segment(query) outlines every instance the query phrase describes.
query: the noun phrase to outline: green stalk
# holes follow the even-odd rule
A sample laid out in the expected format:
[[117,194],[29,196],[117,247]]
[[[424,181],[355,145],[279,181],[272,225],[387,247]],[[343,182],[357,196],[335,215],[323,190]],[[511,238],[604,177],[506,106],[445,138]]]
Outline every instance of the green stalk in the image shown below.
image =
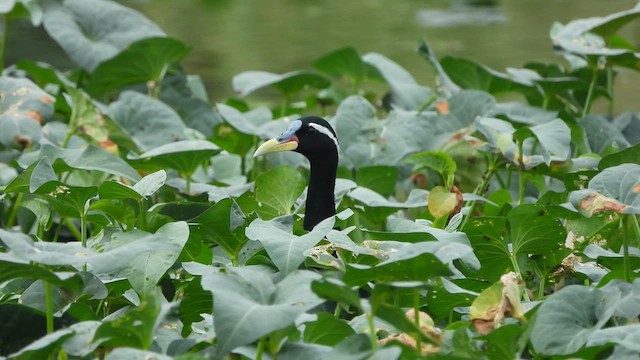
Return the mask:
[[614,106],[614,99],[613,94],[614,90],[613,86],[614,82],[614,73],[612,68],[608,66],[607,71],[607,91],[610,97],[610,99],[608,109],[608,113],[609,117],[613,118]]
[[266,341],[266,337],[262,337],[259,341],[257,347],[256,357],[255,360],[261,360],[264,350]]
[[[631,266],[629,254],[629,249],[630,237],[626,227],[623,223],[623,218],[620,222],[621,226],[624,226],[625,229],[624,233],[625,235],[623,239],[623,262],[624,276],[624,280],[630,283],[632,279],[631,274]],[[638,228],[638,223],[637,219],[635,215],[632,214],[628,216],[633,220],[631,220],[636,238],[640,235],[640,231]]]
[[45,291],[46,313],[46,324],[47,334],[50,334],[54,332],[53,306],[53,291],[51,283],[45,280]]
[[69,218],[65,218],[61,221],[65,224],[76,239],[81,239],[82,237],[79,230],[77,228]]
[[369,328],[369,335],[371,343],[372,349],[376,350],[378,345],[377,342],[377,337],[375,329],[374,320],[374,316],[372,312],[367,314],[366,314],[368,326]]
[[[521,279],[524,279],[521,271],[519,268],[516,257],[514,253],[512,253],[510,254],[510,258],[514,271],[519,275]],[[526,290],[526,288],[525,287],[524,296],[524,297],[527,302],[531,300],[530,299]]]
[[[496,157],[491,155],[488,159],[488,166],[480,184],[476,188],[474,191],[474,195],[483,195],[489,185],[489,181],[497,169],[496,166]],[[467,223],[474,211],[477,203],[476,201],[470,201],[470,206],[468,214],[464,217],[459,229],[464,229]]]
[[591,81],[589,87],[588,91],[587,96],[581,117],[582,118],[584,118],[590,111],[590,110],[592,103],[592,99],[595,88],[595,87],[597,80],[598,71],[596,66],[596,68],[594,68],[594,73]]
[[15,201],[8,218],[6,224],[6,228],[8,229],[12,227],[14,225],[17,218],[17,214],[23,200],[24,194],[22,193],[18,193],[16,197]]
[[[85,214],[81,214],[80,219],[80,223],[81,227],[80,232],[80,240],[83,248],[87,248],[86,239],[86,216]],[[87,265],[85,262],[83,266],[83,271],[86,272],[87,270]]]
[[[414,293],[414,305],[413,303],[414,309],[414,322],[417,328],[420,329],[420,311],[419,313],[420,301],[419,303],[420,297],[419,290],[415,288]],[[416,350],[420,353],[421,353],[422,347],[420,334],[417,334],[416,339],[415,337],[416,343]]]
[[636,216],[634,215],[630,215],[631,217],[634,230],[636,238],[637,247],[640,247],[640,227]]
[[0,18],[0,55],[0,70],[4,69],[6,53],[6,43],[8,28],[8,19],[5,13]]
[[519,198],[518,203],[521,204],[524,202],[525,181],[524,177],[523,146],[523,141],[518,141],[518,145],[519,157],[518,159],[519,163]]

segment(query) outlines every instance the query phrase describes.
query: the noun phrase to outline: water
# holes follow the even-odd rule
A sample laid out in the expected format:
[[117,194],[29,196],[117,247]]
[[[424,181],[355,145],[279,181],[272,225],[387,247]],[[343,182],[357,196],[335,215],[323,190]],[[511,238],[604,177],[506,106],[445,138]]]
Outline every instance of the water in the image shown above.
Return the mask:
[[[440,57],[448,55],[467,58],[501,71],[508,67],[520,67],[528,61],[567,63],[552,51],[548,33],[553,21],[565,23],[573,19],[605,15],[636,6],[637,0],[502,0],[492,7],[471,8],[462,0],[363,0],[357,1],[329,0],[124,0],[120,2],[140,11],[157,23],[170,35],[188,43],[193,48],[184,63],[188,71],[203,76],[212,100],[219,101],[234,94],[231,85],[232,76],[246,70],[263,70],[279,73],[302,69],[310,69],[313,60],[340,47],[352,45],[362,53],[379,52],[402,65],[422,84],[433,85],[433,70],[415,51],[420,39],[425,38]],[[640,72],[624,71],[617,79],[616,92],[616,113],[627,110],[640,111],[637,95],[640,91]],[[640,47],[640,20],[623,29],[623,35],[635,46]]]

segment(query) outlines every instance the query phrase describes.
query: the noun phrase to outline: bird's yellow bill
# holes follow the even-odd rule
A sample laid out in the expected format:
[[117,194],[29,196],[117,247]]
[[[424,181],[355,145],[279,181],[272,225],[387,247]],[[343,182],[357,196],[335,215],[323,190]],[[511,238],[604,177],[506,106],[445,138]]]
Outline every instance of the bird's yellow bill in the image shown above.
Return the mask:
[[287,151],[295,150],[298,146],[298,141],[292,141],[280,142],[275,139],[270,139],[257,148],[253,156],[255,157],[260,156],[266,154]]

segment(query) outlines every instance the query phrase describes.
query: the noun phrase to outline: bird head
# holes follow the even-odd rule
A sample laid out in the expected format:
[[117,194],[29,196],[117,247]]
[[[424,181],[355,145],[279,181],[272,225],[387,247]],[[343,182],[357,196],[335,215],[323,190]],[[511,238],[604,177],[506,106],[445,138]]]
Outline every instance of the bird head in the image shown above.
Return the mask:
[[295,151],[307,157],[310,161],[321,158],[331,159],[333,154],[335,154],[335,161],[337,164],[337,157],[339,153],[339,146],[336,134],[332,127],[325,119],[315,116],[306,116],[292,122],[284,132],[276,138],[268,140],[259,147],[254,154],[254,157],[266,154],[287,151]]

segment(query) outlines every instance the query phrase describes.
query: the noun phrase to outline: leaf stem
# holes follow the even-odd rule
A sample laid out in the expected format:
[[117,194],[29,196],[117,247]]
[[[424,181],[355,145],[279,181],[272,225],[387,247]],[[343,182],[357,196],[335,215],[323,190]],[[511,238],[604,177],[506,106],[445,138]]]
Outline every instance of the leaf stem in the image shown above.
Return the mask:
[[23,202],[24,193],[18,193],[6,223],[6,228],[9,229],[14,226],[15,222],[17,218],[17,214],[21,206],[22,200]]
[[255,360],[261,360],[264,350],[266,341],[266,337],[263,336],[259,341],[257,345],[257,349],[256,356]]
[[525,184],[524,173],[524,164],[523,145],[523,141],[518,141],[518,148],[519,154],[518,158],[519,166],[518,170],[519,176],[519,193],[518,204],[522,204],[524,201]]
[[371,345],[373,350],[377,349],[377,335],[375,330],[374,317],[373,312],[366,314],[368,326],[369,328],[369,338],[370,336]]
[[53,306],[53,291],[51,283],[49,281],[45,281],[45,292],[46,314],[46,324],[47,334],[50,334],[54,332]]
[[[490,155],[488,158],[488,164],[487,169],[484,175],[481,182],[474,191],[474,195],[481,195],[485,193],[488,186],[491,178],[496,170],[496,156]],[[464,218],[459,228],[460,230],[464,229],[475,209],[477,202],[472,200],[471,199],[469,210],[467,214]]]
[[[417,328],[420,329],[420,296],[419,289],[415,288],[417,289],[414,289],[414,305],[413,303],[414,311],[414,322]],[[422,350],[422,348],[421,339],[420,334],[417,334],[416,339],[415,337],[416,345],[416,349],[420,354]]]
[[[514,271],[519,274],[520,279],[524,279],[524,278],[520,269],[517,260],[516,255],[512,252],[510,252],[510,258]],[[524,297],[527,302],[531,301],[525,286],[524,295]]]
[[592,79],[590,83],[587,95],[583,109],[583,111],[580,118],[584,118],[590,111],[594,91],[597,80],[598,71],[597,67],[594,67],[594,71]]
[[82,236],[81,236],[80,232],[77,228],[69,218],[64,218],[62,221],[68,228],[75,238],[80,240]]
[[0,55],[0,70],[4,69],[6,53],[6,43],[8,28],[8,18],[6,14],[2,14],[0,18]]

